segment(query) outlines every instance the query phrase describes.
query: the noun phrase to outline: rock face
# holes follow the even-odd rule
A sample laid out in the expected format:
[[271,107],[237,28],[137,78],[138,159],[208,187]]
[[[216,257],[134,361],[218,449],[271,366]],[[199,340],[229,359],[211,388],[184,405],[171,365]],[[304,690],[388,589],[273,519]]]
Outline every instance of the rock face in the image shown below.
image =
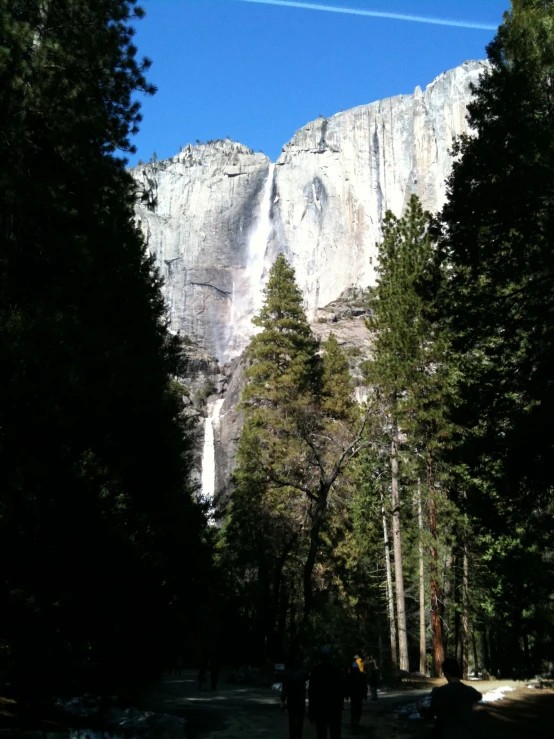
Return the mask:
[[352,286],[365,287],[375,282],[375,258],[382,217],[388,208],[399,216],[412,192],[419,195],[425,208],[436,212],[445,200],[445,182],[451,170],[450,148],[455,137],[467,131],[466,115],[471,83],[476,83],[487,63],[470,61],[437,77],[424,91],[417,87],[413,95],[397,96],[314,121],[298,131],[273,166],[265,155],[228,140],[186,147],[172,159],[133,168],[133,174],[153,206],[138,205],[137,216],[162,275],[171,328],[203,344],[207,351],[224,363],[240,355],[252,333],[251,317],[261,303],[264,279],[276,255],[283,250],[295,268],[310,317]]
[[193,147],[189,145],[172,159],[136,167],[131,171],[150,203],[137,206],[137,216],[164,281],[164,291],[171,329],[179,332],[204,345],[211,354],[225,361],[241,352],[249,338],[240,334],[243,325],[249,325],[253,310],[253,279],[260,280],[260,275],[254,276],[251,241],[258,224],[261,203],[270,165],[269,159],[262,154],[256,154],[243,145],[229,141],[220,141]]
[[277,163],[276,185],[277,201],[274,212],[276,246],[282,248],[295,266],[298,283],[302,287],[309,315],[336,298],[341,291],[352,285],[364,287],[375,283],[376,250],[382,219],[388,209],[400,216],[412,192],[417,193],[425,209],[435,212],[441,208],[445,199],[445,181],[451,172],[452,160],[450,150],[454,138],[467,131],[467,104],[471,98],[470,83],[476,83],[484,65],[479,62],[469,62],[439,76],[423,92],[418,86],[413,95],[394,97],[340,113],[329,119],[320,118],[301,129],[285,147]]
[[364,322],[366,310],[363,289],[375,283],[376,252],[383,216],[388,209],[400,216],[412,192],[418,194],[426,210],[437,211],[443,204],[452,162],[450,152],[454,138],[468,131],[466,116],[472,90],[487,62],[468,62],[439,76],[423,91],[382,100],[309,123],[295,134],[274,165],[266,156],[227,139],[186,147],[174,158],[135,167],[132,172],[144,197],[135,212],[164,281],[164,290],[171,330],[182,333],[189,363],[189,415],[210,416],[216,406],[218,416],[198,424],[196,479],[201,482],[201,438],[208,422],[213,430],[210,462],[215,484],[215,501],[226,502],[243,419],[238,405],[244,381],[245,362],[241,355],[253,332],[252,317],[262,304],[264,282],[277,254],[283,251],[295,269],[315,335],[324,340],[332,330],[347,353],[359,400],[366,395],[360,365],[369,356],[371,339]]

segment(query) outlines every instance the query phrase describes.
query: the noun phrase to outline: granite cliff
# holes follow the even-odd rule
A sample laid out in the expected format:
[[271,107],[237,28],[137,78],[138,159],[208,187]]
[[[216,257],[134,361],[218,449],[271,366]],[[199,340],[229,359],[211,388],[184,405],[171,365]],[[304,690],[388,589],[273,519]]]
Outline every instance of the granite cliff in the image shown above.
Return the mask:
[[412,192],[418,194],[426,210],[437,211],[445,201],[446,181],[452,168],[451,146],[454,138],[468,131],[466,116],[472,84],[476,84],[487,63],[473,60],[438,76],[427,88],[365,105],[308,123],[284,146],[277,163],[239,143],[225,140],[185,146],[174,158],[135,167],[132,172],[145,198],[137,207],[137,217],[164,280],[164,292],[171,329],[182,334],[194,349],[195,394],[202,399],[199,411],[208,415],[211,449],[215,449],[215,491],[226,489],[233,467],[242,418],[236,408],[243,382],[243,362],[240,357],[252,334],[251,318],[262,303],[264,280],[277,254],[282,250],[296,269],[296,274],[315,333],[323,338],[333,329],[349,354],[355,376],[357,359],[366,354],[369,341],[358,291],[375,282],[376,250],[382,219],[388,208],[399,216]]
[[251,334],[251,317],[262,301],[261,290],[266,272],[278,252],[283,250],[295,268],[310,316],[352,286],[366,287],[374,282],[376,244],[380,236],[380,223],[387,208],[399,215],[412,191],[417,193],[428,210],[437,211],[445,200],[445,181],[450,172],[452,139],[467,130],[466,109],[471,96],[470,83],[476,83],[485,63],[470,62],[440,75],[425,89],[379,101],[310,122],[296,133],[274,165],[266,156],[229,140],[187,146],[174,158],[136,167],[131,171],[154,207],[140,203],[136,214],[164,279],[164,290],[172,329],[187,334],[224,363],[241,354]]

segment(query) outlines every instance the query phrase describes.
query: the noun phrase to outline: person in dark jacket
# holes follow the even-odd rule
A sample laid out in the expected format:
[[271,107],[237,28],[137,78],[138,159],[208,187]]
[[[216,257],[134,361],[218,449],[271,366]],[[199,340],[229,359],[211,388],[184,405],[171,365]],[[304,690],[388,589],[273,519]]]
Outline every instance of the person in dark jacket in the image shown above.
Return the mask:
[[281,706],[283,710],[287,706],[289,717],[289,735],[290,739],[302,739],[305,710],[306,688],[306,682],[309,677],[308,673],[302,666],[299,654],[292,654],[288,668],[283,675],[281,695]]
[[218,654],[215,648],[211,653],[209,661],[210,678],[211,690],[214,691],[217,689],[217,685],[220,669]]
[[359,666],[355,660],[351,667],[346,680],[345,697],[351,701],[351,727],[353,732],[355,732],[360,723],[361,717],[363,700],[367,699],[367,684],[365,674],[360,671]]
[[327,734],[332,739],[341,739],[341,725],[344,695],[344,681],[342,671],[331,660],[331,651],[329,647],[324,647],[321,651],[321,662],[314,667],[310,674],[309,691],[309,720],[316,725],[317,739],[327,739]]
[[377,691],[379,683],[379,671],[376,663],[372,655],[365,660],[366,671],[365,670],[371,694],[371,700],[377,700]]
[[434,739],[469,739],[473,736],[472,727],[472,718],[473,706],[482,699],[482,694],[471,686],[466,685],[460,681],[460,672],[458,663],[455,659],[449,658],[444,661],[442,665],[444,675],[448,684],[432,689],[430,708],[425,708],[418,705],[420,715],[424,718],[430,719],[435,718],[436,722],[433,735]]

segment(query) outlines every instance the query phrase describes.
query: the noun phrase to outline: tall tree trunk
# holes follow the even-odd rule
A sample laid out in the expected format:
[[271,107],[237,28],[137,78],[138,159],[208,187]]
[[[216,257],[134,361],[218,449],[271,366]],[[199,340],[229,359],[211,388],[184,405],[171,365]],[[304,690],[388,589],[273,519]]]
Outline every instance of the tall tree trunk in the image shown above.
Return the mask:
[[487,629],[486,624],[483,628],[482,636],[483,644],[483,654],[486,672],[492,673],[491,654],[490,649]]
[[422,499],[420,482],[418,479],[417,496],[418,522],[419,530],[419,638],[419,650],[420,654],[419,665],[419,672],[424,675],[426,674],[426,634],[425,611],[425,579],[424,556],[424,543],[423,538],[424,534],[423,525],[423,514]]
[[383,531],[385,554],[386,578],[387,606],[389,623],[389,627],[391,651],[391,659],[394,669],[398,669],[397,633],[394,606],[394,597],[392,579],[392,573],[390,547],[385,507],[383,494],[381,492]]
[[444,656],[440,615],[440,590],[438,580],[438,559],[436,506],[432,462],[429,458],[427,461],[427,487],[429,492],[430,510],[430,531],[432,539],[431,554],[431,623],[433,638],[433,671],[435,676],[440,676],[442,672],[442,663],[444,660]]
[[463,559],[463,572],[462,595],[462,636],[461,640],[462,644],[462,660],[461,665],[463,679],[467,680],[468,676],[469,650],[469,554],[467,540],[464,542]]
[[523,644],[525,660],[525,668],[527,673],[531,673],[531,656],[529,642],[529,637],[526,631],[524,631],[523,638]]
[[449,548],[445,563],[442,580],[443,584],[441,598],[441,606],[440,610],[441,622],[441,628],[443,647],[443,653],[448,655],[450,646],[449,639],[451,634],[450,623],[451,609],[450,607],[452,599],[455,559],[453,549]]
[[261,535],[256,535],[256,541],[258,572],[258,596],[257,619],[257,628],[264,659],[269,656],[268,651],[271,645],[274,627],[274,623],[272,609],[272,599],[270,577],[270,569],[268,563],[263,539]]
[[289,609],[289,593],[287,588],[283,585],[280,591],[280,598],[277,617],[276,630],[274,637],[272,653],[272,661],[281,662],[284,660],[285,647],[286,625],[287,617]]
[[[456,658],[460,667],[463,660],[463,650],[462,627],[462,615],[459,610],[456,610],[455,617],[455,648]],[[458,591],[458,587],[456,590]],[[460,601],[456,601],[457,603]]]
[[392,518],[393,548],[394,556],[397,614],[399,649],[399,666],[401,670],[409,672],[409,662],[406,619],[404,584],[400,516],[400,506],[398,482],[398,444],[399,432],[397,423],[393,420],[393,431],[391,445],[391,496]]
[[310,545],[307,558],[304,566],[303,575],[304,607],[304,618],[313,610],[313,589],[312,578],[318,550],[319,546],[320,533],[323,520],[329,491],[329,487],[322,484],[318,496],[313,513],[310,531]]
[[475,625],[472,630],[471,635],[474,663],[474,672],[476,676],[481,670],[480,669],[478,654],[476,634]]
[[284,602],[283,606],[281,594],[284,568],[291,551],[293,548],[298,537],[296,532],[285,544],[281,553],[275,564],[273,575],[273,582],[272,605],[270,613],[270,622],[273,635],[270,647],[270,655],[273,659],[277,659],[276,655],[279,650],[282,650],[282,646],[284,638],[284,629],[282,617],[283,607],[285,608],[285,621],[288,608],[288,598],[285,594]]

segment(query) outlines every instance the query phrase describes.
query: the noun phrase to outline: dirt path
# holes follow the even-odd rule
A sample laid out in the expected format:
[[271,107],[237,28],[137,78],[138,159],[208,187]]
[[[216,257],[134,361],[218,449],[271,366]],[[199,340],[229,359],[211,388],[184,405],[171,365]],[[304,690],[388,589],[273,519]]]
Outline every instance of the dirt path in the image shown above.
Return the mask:
[[[287,715],[280,712],[278,692],[267,689],[221,683],[216,692],[197,690],[193,671],[184,671],[181,677],[166,677],[147,698],[145,708],[179,715],[187,720],[187,739],[245,739],[249,737],[260,737],[264,739],[288,739]],[[483,693],[508,684],[516,690],[506,694],[505,700],[477,707],[475,719],[475,739],[519,739],[526,735],[536,739],[551,739],[554,734],[554,691],[529,690],[524,684],[507,681],[471,683]],[[430,726],[422,721],[410,719],[399,711],[403,705],[417,701],[429,692],[429,687],[407,691],[381,693],[378,702],[364,702],[362,722],[357,736],[373,739],[400,739],[404,737],[423,739],[430,736]],[[346,702],[343,717],[343,739],[351,737],[349,706]],[[315,739],[315,731],[306,719],[303,739]]]

